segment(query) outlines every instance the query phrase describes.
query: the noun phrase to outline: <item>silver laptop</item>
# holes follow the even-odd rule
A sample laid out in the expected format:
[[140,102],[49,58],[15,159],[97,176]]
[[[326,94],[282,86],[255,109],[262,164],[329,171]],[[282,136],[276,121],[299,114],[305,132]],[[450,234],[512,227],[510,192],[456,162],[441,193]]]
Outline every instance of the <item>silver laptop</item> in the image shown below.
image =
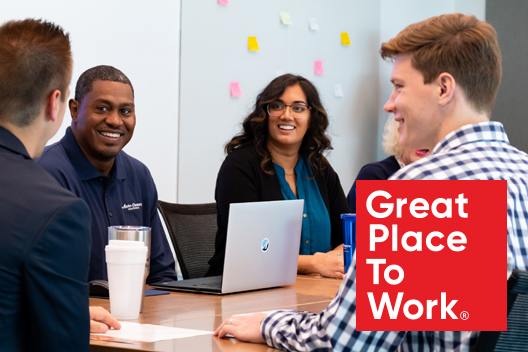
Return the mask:
[[278,201],[243,203],[230,204],[225,258],[223,275],[203,278],[158,283],[150,286],[162,289],[169,290],[215,294],[226,294],[294,284],[296,280],[304,200],[286,200]]

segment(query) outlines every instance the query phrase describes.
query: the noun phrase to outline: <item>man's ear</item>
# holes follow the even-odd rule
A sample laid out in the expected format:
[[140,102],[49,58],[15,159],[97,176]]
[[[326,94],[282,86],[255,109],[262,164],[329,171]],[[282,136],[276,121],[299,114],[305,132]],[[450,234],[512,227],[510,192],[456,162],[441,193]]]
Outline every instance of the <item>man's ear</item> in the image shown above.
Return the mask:
[[79,111],[79,102],[74,99],[70,99],[69,102],[69,108],[72,120],[72,122],[77,122],[77,119]]
[[456,87],[456,83],[453,76],[451,74],[444,72],[439,75],[436,81],[439,88],[439,94],[438,99],[440,105],[445,105],[450,102],[453,98],[454,92]]
[[54,90],[50,95],[47,100],[46,105],[46,117],[53,121],[53,122],[57,120],[60,108],[60,106],[62,94],[60,90]]

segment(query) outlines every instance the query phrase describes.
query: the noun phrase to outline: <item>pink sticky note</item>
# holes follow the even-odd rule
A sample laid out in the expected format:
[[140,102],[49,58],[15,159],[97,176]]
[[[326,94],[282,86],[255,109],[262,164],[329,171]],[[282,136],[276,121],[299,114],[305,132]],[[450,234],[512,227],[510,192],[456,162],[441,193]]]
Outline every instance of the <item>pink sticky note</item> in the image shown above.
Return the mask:
[[229,5],[229,0],[218,0],[218,4],[223,5]]
[[242,96],[242,93],[240,87],[239,82],[230,82],[230,93],[232,97],[237,97]]
[[314,63],[314,70],[316,75],[322,75],[324,74],[323,63],[321,60],[316,60]]

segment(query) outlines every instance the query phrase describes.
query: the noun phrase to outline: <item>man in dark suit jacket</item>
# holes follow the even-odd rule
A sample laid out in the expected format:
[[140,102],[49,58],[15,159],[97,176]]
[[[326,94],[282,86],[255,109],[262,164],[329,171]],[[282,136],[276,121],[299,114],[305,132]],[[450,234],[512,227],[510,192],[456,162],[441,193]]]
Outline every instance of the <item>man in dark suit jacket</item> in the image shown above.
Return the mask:
[[[69,38],[59,26],[39,20],[10,21],[0,28],[0,174],[0,351],[89,351],[90,318],[87,281],[90,250],[90,211],[86,203],[63,188],[44,170],[32,160],[41,154],[47,141],[55,134],[61,124],[65,110],[71,77],[72,62]],[[105,321],[109,314],[94,309],[94,318]]]

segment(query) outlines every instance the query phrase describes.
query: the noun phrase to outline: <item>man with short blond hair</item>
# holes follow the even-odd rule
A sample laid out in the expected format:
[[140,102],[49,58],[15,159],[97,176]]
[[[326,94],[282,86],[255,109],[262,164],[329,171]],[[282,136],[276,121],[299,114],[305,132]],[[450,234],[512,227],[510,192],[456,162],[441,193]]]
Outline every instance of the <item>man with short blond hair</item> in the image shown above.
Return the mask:
[[[430,155],[403,168],[394,175],[391,179],[495,179],[508,180],[508,259],[508,274],[514,268],[526,270],[528,266],[526,251],[528,247],[528,211],[526,201],[528,197],[528,155],[510,146],[501,123],[488,121],[501,78],[501,56],[495,31],[492,26],[473,17],[460,14],[449,14],[431,18],[409,26],[388,42],[382,44],[381,55],[385,58],[395,58],[395,63],[391,77],[394,88],[384,110],[393,114],[399,125],[401,147],[413,150],[427,148],[432,151]],[[356,330],[356,271],[354,262],[336,296],[327,309],[317,314],[286,311],[233,317],[225,321],[214,333],[221,337],[230,334],[244,341],[264,342],[273,347],[290,350],[309,351],[425,351],[469,351],[479,333],[440,331],[387,331],[369,332]]]

